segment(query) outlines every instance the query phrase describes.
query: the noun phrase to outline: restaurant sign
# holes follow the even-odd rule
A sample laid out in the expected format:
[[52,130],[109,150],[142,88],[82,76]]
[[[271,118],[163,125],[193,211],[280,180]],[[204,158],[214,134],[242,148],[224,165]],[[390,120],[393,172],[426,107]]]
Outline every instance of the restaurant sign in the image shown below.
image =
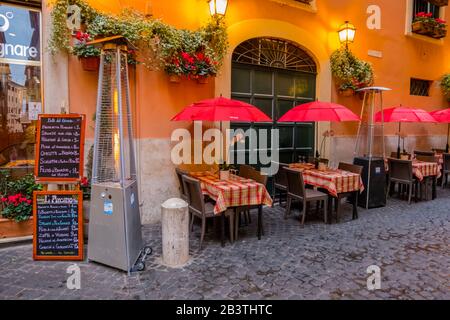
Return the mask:
[[14,63],[32,65],[40,63],[40,12],[31,9],[5,5],[0,5],[0,62],[7,63]]

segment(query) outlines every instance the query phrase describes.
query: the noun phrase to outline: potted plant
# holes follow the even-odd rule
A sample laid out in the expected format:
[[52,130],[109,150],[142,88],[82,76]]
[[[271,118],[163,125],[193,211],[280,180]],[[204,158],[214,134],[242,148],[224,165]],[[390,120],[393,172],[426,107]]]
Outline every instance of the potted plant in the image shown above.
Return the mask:
[[9,181],[9,175],[2,174],[1,179],[5,182],[1,183],[3,187],[1,199],[2,208],[0,222],[0,238],[28,236],[33,234],[32,205],[33,192],[36,191],[42,190],[42,186],[35,183],[33,175],[28,175],[18,180]]
[[87,42],[91,39],[89,34],[78,31],[75,36],[77,42],[73,48],[73,54],[79,58],[82,64],[83,70],[88,71],[98,71],[100,62],[100,58],[101,50],[93,45],[88,45]]
[[225,162],[221,164],[219,164],[219,179],[222,180],[229,180],[230,178],[230,170],[233,169],[233,166],[228,164]]
[[330,58],[331,62],[331,68],[332,74],[337,82],[339,93],[345,96],[349,96],[354,95],[356,90],[373,84],[374,76],[372,66],[367,62],[359,59],[355,56],[346,47],[335,51]]

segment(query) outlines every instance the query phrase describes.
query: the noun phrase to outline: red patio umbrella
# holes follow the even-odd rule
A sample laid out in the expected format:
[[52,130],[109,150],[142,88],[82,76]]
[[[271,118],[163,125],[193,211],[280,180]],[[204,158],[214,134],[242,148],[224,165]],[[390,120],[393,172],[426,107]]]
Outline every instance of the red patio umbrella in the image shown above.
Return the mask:
[[[220,121],[220,129],[222,132],[222,121],[241,122],[272,122],[271,118],[254,106],[244,102],[225,98],[221,96],[222,97],[200,101],[192,104],[184,108],[185,109],[171,119],[171,121]],[[222,151],[222,145],[221,147],[221,153]]]
[[399,122],[398,143],[397,155],[400,159],[400,144],[401,124],[404,122],[414,123],[413,122],[435,123],[437,122],[429,113],[424,110],[416,108],[406,107],[400,105],[383,110],[383,112],[378,112],[375,116],[375,122]]
[[442,123],[447,123],[448,125],[448,135],[446,147],[446,151],[448,154],[449,150],[449,146],[450,128],[450,109],[446,109],[444,110],[440,110],[434,111],[430,113],[437,122]]
[[328,121],[332,122],[355,121],[360,121],[360,118],[349,109],[341,105],[334,103],[328,102],[314,101],[314,102],[303,104],[298,106],[294,108],[289,111],[278,120],[278,122],[313,122]]
[[254,106],[241,101],[228,99],[220,96],[219,98],[204,100],[185,107],[184,110],[172,118],[171,121],[220,121],[243,122],[272,122],[271,118]]
[[[278,120],[278,122],[317,122],[326,121],[333,122],[356,121],[360,121],[360,117],[359,117],[347,108],[341,105],[335,103],[318,101],[312,102],[300,105],[294,108],[289,111]],[[316,156],[319,157],[320,156],[318,151],[316,151]]]

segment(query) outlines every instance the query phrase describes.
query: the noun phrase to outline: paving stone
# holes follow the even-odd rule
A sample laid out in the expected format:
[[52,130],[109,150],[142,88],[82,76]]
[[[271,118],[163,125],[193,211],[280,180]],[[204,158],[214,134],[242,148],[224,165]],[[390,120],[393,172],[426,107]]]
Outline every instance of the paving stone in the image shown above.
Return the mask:
[[[199,227],[190,235],[190,264],[180,269],[172,269],[160,264],[161,252],[161,225],[143,226],[144,237],[154,250],[153,255],[148,258],[146,271],[130,276],[114,269],[85,261],[79,263],[82,277],[81,290],[70,290],[66,288],[68,262],[44,262],[32,261],[32,245],[0,248],[0,299],[230,299],[399,299],[450,299],[450,280],[448,268],[450,259],[450,190],[438,190],[438,199],[409,205],[404,201],[395,199],[389,200],[389,207],[367,211],[359,208],[359,220],[351,221],[352,211],[350,206],[344,206],[341,223],[327,225],[311,216],[303,228],[298,222],[298,216],[283,220],[284,207],[264,208],[265,235],[260,242],[256,237],[256,217],[249,226],[241,227],[239,240],[232,245],[228,243],[222,248],[218,237],[211,228],[205,240],[203,251],[198,251]],[[382,290],[370,291],[366,288],[367,268],[371,265],[377,265],[381,268]]]

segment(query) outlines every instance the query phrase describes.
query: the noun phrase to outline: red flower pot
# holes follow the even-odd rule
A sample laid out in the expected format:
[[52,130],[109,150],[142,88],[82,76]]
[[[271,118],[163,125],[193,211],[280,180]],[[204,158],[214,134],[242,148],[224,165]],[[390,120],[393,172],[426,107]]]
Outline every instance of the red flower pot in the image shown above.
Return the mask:
[[99,70],[100,60],[100,58],[98,57],[81,57],[80,59],[84,71],[92,72],[97,71]]

